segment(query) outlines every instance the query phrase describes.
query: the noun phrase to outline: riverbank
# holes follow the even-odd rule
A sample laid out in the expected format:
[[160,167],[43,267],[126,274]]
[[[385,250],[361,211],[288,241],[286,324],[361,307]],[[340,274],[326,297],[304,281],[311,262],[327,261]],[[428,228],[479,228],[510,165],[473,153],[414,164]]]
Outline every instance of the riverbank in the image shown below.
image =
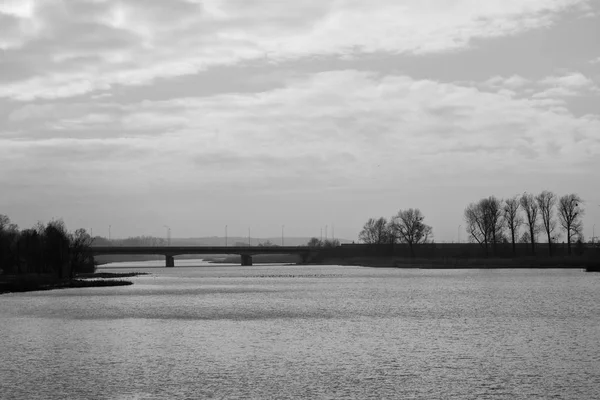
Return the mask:
[[147,275],[144,273],[89,273],[77,275],[74,279],[65,279],[61,280],[50,274],[34,274],[18,275],[0,276],[0,294],[36,291],[41,291],[59,289],[97,287],[120,286],[132,285],[133,282],[114,278],[132,277],[140,275]]
[[501,258],[440,258],[436,259],[414,258],[382,257],[352,257],[350,258],[327,258],[317,262],[312,262],[308,264],[325,265],[342,265],[361,266],[375,268],[437,269],[509,269],[542,268],[557,268],[586,269],[589,271],[596,271],[600,269],[600,260],[578,257],[558,257],[554,258],[546,257],[541,257],[537,258],[533,257],[509,259]]
[[[252,260],[254,264],[294,264],[298,262],[300,258],[298,255],[278,254],[258,254],[252,256]],[[224,256],[203,256],[202,259],[213,264],[240,264],[240,255],[226,255]]]
[[109,278],[125,278],[138,276],[145,275],[149,275],[149,273],[135,272],[116,273],[100,272],[96,272],[94,273],[88,273],[76,274],[76,278],[92,279],[93,278],[100,278],[104,279]]

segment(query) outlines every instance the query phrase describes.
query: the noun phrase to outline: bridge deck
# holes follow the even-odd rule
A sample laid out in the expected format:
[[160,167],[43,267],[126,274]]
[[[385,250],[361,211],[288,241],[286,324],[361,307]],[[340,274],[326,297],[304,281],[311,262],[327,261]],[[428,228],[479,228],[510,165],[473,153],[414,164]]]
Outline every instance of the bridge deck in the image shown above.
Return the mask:
[[272,246],[274,247],[250,246],[94,246],[89,249],[95,255],[165,255],[166,267],[175,267],[174,256],[186,254],[237,254],[241,256],[241,264],[245,266],[252,265],[252,255],[263,254],[298,254],[304,259],[308,257],[312,249],[307,246]]

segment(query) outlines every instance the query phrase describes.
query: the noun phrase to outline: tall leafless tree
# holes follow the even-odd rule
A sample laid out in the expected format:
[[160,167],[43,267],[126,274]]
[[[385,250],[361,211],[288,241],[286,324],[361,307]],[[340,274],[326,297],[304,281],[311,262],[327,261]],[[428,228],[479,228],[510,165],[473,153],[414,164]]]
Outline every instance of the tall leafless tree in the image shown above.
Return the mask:
[[488,255],[488,244],[489,246],[491,232],[485,217],[485,211],[481,201],[469,204],[464,211],[464,216],[466,224],[466,230],[472,240],[476,241],[478,243],[484,248],[486,256]]
[[505,224],[510,231],[511,236],[512,248],[513,255],[517,254],[516,253],[516,243],[518,236],[518,232],[519,228],[523,223],[523,219],[519,212],[520,204],[518,196],[515,196],[506,200],[505,200],[503,208],[503,219]]
[[389,243],[390,237],[390,226],[385,218],[381,217],[382,218],[376,219],[371,218],[364,224],[363,228],[359,234],[359,240],[367,244],[382,244]]
[[482,210],[479,203],[471,203],[464,209],[464,217],[466,224],[465,228],[471,240],[473,240],[480,244],[484,249],[487,257],[488,252],[489,230],[486,226]]
[[503,225],[502,224],[502,201],[493,196],[491,196],[486,199],[481,200],[487,222],[491,230],[491,238],[493,249],[495,255],[497,251],[497,244],[502,234]]
[[501,216],[502,214],[501,201],[493,196],[482,199],[476,203],[471,203],[465,210],[464,215],[467,233],[478,243],[484,248],[486,256],[489,254],[489,244],[491,243],[495,253],[497,244],[502,233],[502,221]]
[[415,256],[414,249],[414,245],[426,242],[432,233],[432,227],[424,223],[424,217],[422,213],[419,209],[414,209],[410,208],[406,210],[400,210],[397,215],[392,218],[392,229],[395,235],[400,241],[408,244],[410,249],[411,255],[413,258]]
[[532,194],[525,193],[520,197],[520,202],[521,206],[525,213],[525,222],[528,227],[532,253],[534,256],[535,254],[536,234],[539,228],[537,224],[537,220],[538,216],[539,208],[535,198]]
[[93,255],[90,251],[94,239],[89,235],[85,229],[77,229],[75,232],[69,235],[70,264],[70,270],[69,268],[70,277],[73,278],[76,272],[93,272],[95,267]]
[[545,190],[536,197],[536,201],[539,208],[539,212],[542,218],[543,227],[547,235],[549,256],[552,256],[552,234],[556,227],[556,222],[553,215],[555,206],[557,201],[556,195],[552,192]]
[[584,213],[583,204],[583,200],[576,194],[570,194],[560,197],[558,204],[558,215],[560,223],[567,236],[568,250],[568,254],[571,255],[571,248],[572,238],[577,235],[581,235],[583,228],[583,223],[581,219]]

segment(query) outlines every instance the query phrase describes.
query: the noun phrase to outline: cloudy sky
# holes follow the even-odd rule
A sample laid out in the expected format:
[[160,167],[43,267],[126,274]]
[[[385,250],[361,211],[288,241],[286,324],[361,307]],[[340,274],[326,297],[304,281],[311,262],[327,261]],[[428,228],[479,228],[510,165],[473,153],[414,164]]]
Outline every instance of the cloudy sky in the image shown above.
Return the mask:
[[84,227],[107,237],[109,224],[115,237],[144,234],[164,236],[168,224],[174,237],[222,235],[227,223],[230,236],[237,235],[278,236],[284,224],[287,236],[319,235],[321,228],[335,226],[335,236],[353,240],[368,217],[391,216],[401,208],[419,207],[439,241],[456,241],[465,205],[488,195],[504,197],[547,189],[562,194],[576,192],[586,200],[585,235],[600,231],[600,6],[599,0],[4,0],[0,2],[0,210],[23,228],[61,216],[70,228]]

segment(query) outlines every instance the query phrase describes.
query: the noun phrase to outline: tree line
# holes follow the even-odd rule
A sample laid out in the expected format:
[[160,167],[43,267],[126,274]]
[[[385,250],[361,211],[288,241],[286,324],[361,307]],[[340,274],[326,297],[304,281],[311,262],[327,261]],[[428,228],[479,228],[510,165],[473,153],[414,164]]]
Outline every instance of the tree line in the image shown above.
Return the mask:
[[307,243],[307,246],[315,248],[332,248],[337,247],[341,245],[339,240],[337,239],[327,239],[323,240],[316,237],[312,237]]
[[121,239],[108,239],[104,237],[99,236],[93,237],[93,246],[166,246],[168,243],[166,239],[158,237],[141,235],[143,236],[138,236]]
[[79,229],[70,233],[62,220],[54,220],[45,224],[38,222],[33,228],[21,230],[16,224],[12,223],[8,216],[0,214],[0,270],[5,274],[15,274],[32,273],[45,274],[49,273],[54,274],[60,279],[70,279],[78,272],[93,272],[95,268],[94,259],[89,250],[92,243],[92,239],[85,229]]
[[383,217],[377,218],[370,218],[365,224],[359,234],[359,240],[364,243],[377,245],[386,244],[404,243],[408,245],[412,256],[414,256],[414,248],[416,245],[428,242],[433,235],[433,231],[432,227],[424,223],[424,216],[419,209],[410,208],[405,210],[401,210],[389,220]]
[[[466,224],[466,229],[471,241],[478,243],[483,247],[487,255],[490,247],[495,254],[498,243],[511,242],[513,254],[516,254],[516,243],[530,243],[532,255],[536,255],[536,244],[541,233],[547,238],[549,255],[553,256],[553,245],[558,241],[561,232],[565,234],[567,241],[568,254],[572,255],[572,243],[577,240],[582,240],[583,223],[581,218],[584,214],[583,201],[577,194],[569,194],[559,197],[551,191],[545,190],[536,195],[528,193],[506,199],[501,199],[491,196],[470,204],[465,208],[464,217]],[[522,226],[526,229],[519,237]]]
[[[512,253],[516,256],[516,243],[530,243],[532,255],[536,255],[536,247],[540,234],[545,235],[548,245],[549,256],[553,256],[554,244],[559,240],[561,232],[566,236],[568,254],[572,255],[572,246],[575,241],[581,241],[583,228],[582,216],[584,215],[583,200],[576,194],[568,194],[560,197],[547,189],[536,195],[527,193],[506,199],[501,199],[491,196],[470,204],[463,210],[469,241],[480,244],[487,256],[492,251],[495,255],[498,243],[512,243]],[[408,245],[413,256],[415,246],[430,241],[433,235],[432,227],[424,223],[424,216],[419,209],[410,208],[402,210],[388,220],[384,217],[368,219],[359,234],[359,239],[362,243],[379,245],[386,244],[404,243]],[[521,232],[522,226],[526,230]]]

